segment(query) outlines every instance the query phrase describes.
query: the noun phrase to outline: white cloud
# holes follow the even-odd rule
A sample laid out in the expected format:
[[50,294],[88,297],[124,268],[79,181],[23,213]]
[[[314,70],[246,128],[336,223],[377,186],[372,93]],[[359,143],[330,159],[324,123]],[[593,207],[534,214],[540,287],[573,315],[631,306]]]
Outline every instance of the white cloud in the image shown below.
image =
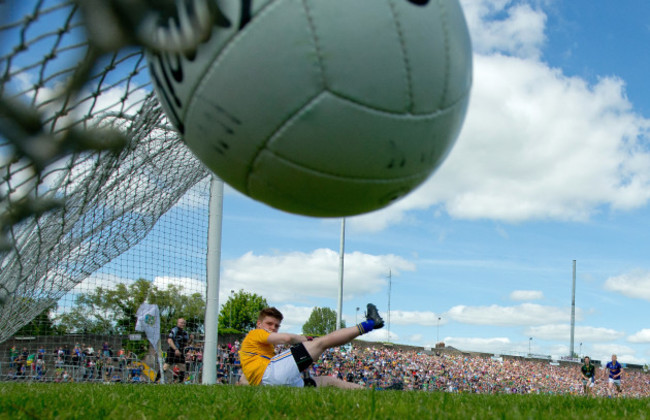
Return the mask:
[[[421,311],[409,311],[391,310],[390,317],[391,324],[400,325],[410,325],[431,326],[443,325],[448,322],[439,314],[433,312]],[[383,316],[385,321],[389,320],[387,316]],[[440,317],[440,321],[437,319]]]
[[100,287],[106,290],[113,290],[120,284],[125,284],[127,285],[133,283],[133,280],[121,277],[111,274],[97,272],[87,278],[77,285],[68,293],[73,295],[90,293]]
[[642,329],[634,334],[629,336],[627,340],[630,342],[635,343],[650,343],[650,329]]
[[[285,332],[297,334],[302,334],[302,326],[306,323],[314,308],[310,306],[298,306],[289,304],[277,306],[277,309],[283,314],[283,320],[280,328],[280,332]],[[225,303],[229,297],[229,293],[222,291],[220,295],[219,301],[222,306]],[[175,281],[169,284],[176,284]]]
[[474,51],[485,54],[498,52],[523,57],[538,57],[541,52],[541,48],[546,38],[544,33],[546,20],[546,14],[539,10],[535,10],[531,5],[519,2],[513,2],[509,0],[461,0],[467,22],[470,29]]
[[[550,355],[553,360],[559,360],[563,357],[567,357],[570,353],[570,349],[568,345],[560,344],[554,344],[549,347],[549,351]],[[576,353],[580,353],[582,349],[581,350],[578,345],[574,350]],[[583,356],[588,355],[583,352],[578,356]],[[534,349],[532,352],[535,353]]]
[[[120,284],[131,285],[135,280],[117,276],[112,274],[102,273],[95,273],[84,280],[73,288],[68,294],[76,295],[79,294],[88,294],[101,287],[105,290],[114,290]],[[183,277],[161,276],[153,278],[153,286],[163,290],[172,285],[179,287],[182,294],[187,294],[200,293],[205,297],[206,284],[202,281]]]
[[180,290],[181,294],[190,295],[190,294],[199,293],[205,298],[206,294],[206,282],[190,278],[182,277],[162,276],[154,277],[153,285],[159,289],[164,290],[171,286],[175,286],[181,289]]
[[617,354],[617,360],[622,363],[643,363],[643,360],[638,358],[635,350],[628,346],[617,344],[597,344],[593,346],[593,351],[591,355],[592,359],[601,360],[603,366],[609,361],[610,361],[613,354]]
[[[619,340],[624,337],[625,333],[621,331],[607,328],[583,326],[576,326],[574,333],[574,342],[576,346],[580,342],[606,342]],[[527,328],[524,333],[535,338],[533,339],[550,340],[565,340],[568,342],[570,338],[570,324],[550,324]]]
[[362,341],[375,342],[399,342],[399,336],[393,331],[388,332],[386,328],[382,329],[374,330],[369,333],[360,336],[356,339]]
[[[551,322],[567,321],[570,317],[569,309],[560,308],[528,303],[515,306],[501,306],[497,305],[472,307],[463,305],[454,306],[447,312],[447,316],[451,319],[463,323],[477,325],[512,326],[524,326],[539,325]],[[579,319],[581,311],[576,311],[576,317]]]
[[629,297],[642,299],[650,301],[650,272],[646,271],[638,270],[628,273],[622,274],[618,276],[607,279],[604,285],[604,288],[609,291],[617,292]]
[[524,301],[539,300],[543,299],[544,296],[542,291],[532,290],[516,290],[511,292],[509,296],[511,300],[520,301]]
[[476,56],[476,81],[466,125],[458,143],[441,169],[422,189],[421,199],[428,205],[441,201],[451,216],[468,219],[488,218],[513,222],[533,219],[585,220],[603,203],[616,208],[633,208],[645,204],[650,196],[650,156],[637,148],[637,142],[648,122],[633,114],[623,91],[623,82],[615,79],[603,79],[595,86],[589,86],[581,79],[567,77],[539,62],[503,56]]
[[302,334],[302,327],[306,322],[313,311],[314,307],[302,306],[297,306],[288,304],[277,307],[284,316],[282,323],[281,332],[290,332],[298,334]]
[[72,310],[75,305],[76,299],[79,295],[93,293],[97,288],[101,288],[105,290],[115,290],[119,284],[130,285],[134,280],[107,273],[96,272],[79,283],[59,299],[56,314],[59,315],[65,312]]
[[512,344],[509,338],[504,337],[482,338],[445,337],[442,341],[444,342],[446,346],[450,346],[461,350],[465,350],[492,353],[498,353],[505,352],[510,353],[512,349]]
[[365,215],[356,216],[347,218],[348,226],[360,232],[368,231],[369,232],[378,232],[384,229],[391,224],[401,224],[407,217],[406,211],[410,209],[409,201],[405,201],[416,192],[412,192],[406,199],[403,199],[385,208]]
[[[223,265],[222,288],[227,289],[242,289],[262,295],[271,305],[280,302],[305,302],[313,298],[334,298],[338,295],[339,279],[339,253],[329,249],[318,249],[310,253],[297,252],[275,255],[259,255],[249,252],[235,260],[224,261]],[[390,266],[393,275],[398,275],[402,271],[414,271],[416,265],[400,257],[393,255],[371,255],[358,252],[345,254],[344,300],[376,292],[387,284],[386,275]]]
[[646,358],[638,358],[635,354],[621,354],[623,355],[617,359],[622,363],[629,364],[631,364],[644,365],[648,363]]
[[417,342],[415,343],[422,341],[423,337],[423,335],[421,334],[414,334],[409,337],[409,342]]
[[[91,86],[87,86],[78,93],[79,102],[69,109],[71,113],[57,117],[57,129],[85,120],[88,115],[93,115],[93,119],[98,122],[109,113],[115,115],[120,113],[131,116],[136,115],[151,90],[142,88],[134,89],[133,81],[130,86],[125,82],[103,91],[97,97]],[[47,116],[59,112],[62,104],[66,97],[65,90],[68,86],[67,81],[57,80],[47,85],[39,87],[37,93],[33,88],[37,79],[41,77],[37,71],[21,71],[14,79],[19,89],[25,92],[24,101],[34,101],[40,112]],[[126,63],[122,71],[126,71]],[[128,93],[127,86],[131,89]]]
[[639,144],[649,140],[650,121],[636,114],[625,93],[625,83],[617,78],[603,77],[593,85],[578,77],[570,77],[540,60],[537,53],[544,43],[545,17],[543,12],[521,2],[502,0],[468,0],[463,2],[473,36],[474,48],[474,80],[467,117],[459,139],[446,160],[432,177],[413,193],[386,209],[355,219],[354,223],[372,231],[408,220],[408,211],[442,208],[454,218],[474,220],[487,219],[509,222],[532,220],[584,221],[603,209],[635,209],[647,204],[650,197],[650,153]]

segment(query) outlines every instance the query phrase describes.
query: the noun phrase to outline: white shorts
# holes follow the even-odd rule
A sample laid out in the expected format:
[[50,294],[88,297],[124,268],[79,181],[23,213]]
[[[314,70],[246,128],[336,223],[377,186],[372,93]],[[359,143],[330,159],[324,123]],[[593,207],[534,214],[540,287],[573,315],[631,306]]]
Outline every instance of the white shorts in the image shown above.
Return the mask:
[[304,382],[290,349],[272,358],[264,373],[261,383],[261,385],[280,385],[298,387],[304,387]]
[[620,387],[621,383],[621,381],[620,379],[608,378],[609,385],[610,384],[615,384],[615,385]]

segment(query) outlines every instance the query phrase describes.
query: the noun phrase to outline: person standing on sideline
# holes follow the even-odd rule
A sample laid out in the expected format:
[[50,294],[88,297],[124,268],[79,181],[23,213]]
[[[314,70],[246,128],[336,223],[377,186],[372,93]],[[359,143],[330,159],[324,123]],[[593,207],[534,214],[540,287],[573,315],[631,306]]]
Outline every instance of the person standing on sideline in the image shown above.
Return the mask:
[[10,350],[10,363],[9,367],[15,367],[15,361],[18,356],[18,352],[16,347],[17,346],[13,345]]
[[[165,362],[163,365],[163,372],[166,372],[169,366],[176,367],[178,368],[178,382],[183,384],[186,366],[185,365],[185,348],[188,344],[190,340],[189,334],[185,331],[186,321],[184,318],[178,318],[176,326],[172,328],[168,336],[167,341],[168,345],[169,345]],[[160,381],[160,372],[157,373],[156,382]]]
[[[252,385],[282,385],[298,387],[309,386],[331,386],[350,389],[362,388],[361,385],[326,376],[303,379],[302,374],[314,361],[318,360],[326,349],[343,345],[348,343],[357,337],[384,326],[384,320],[379,316],[376,306],[372,304],[367,304],[366,321],[352,327],[343,328],[321,337],[314,338],[295,334],[278,332],[284,316],[274,307],[266,308],[260,311],[256,324],[257,328],[249,332],[241,344],[240,353],[241,366],[245,379],[240,382]],[[274,345],[294,345],[290,349],[276,355]]]
[[611,395],[614,388],[616,387],[617,395],[620,395],[622,391],[621,386],[622,366],[617,360],[616,354],[613,354],[610,362],[607,363],[606,368],[608,371],[608,385]]
[[590,359],[587,355],[584,358],[584,363],[581,368],[582,381],[583,385],[583,390],[585,395],[590,395],[590,389],[594,386],[595,382],[595,366],[590,363]]

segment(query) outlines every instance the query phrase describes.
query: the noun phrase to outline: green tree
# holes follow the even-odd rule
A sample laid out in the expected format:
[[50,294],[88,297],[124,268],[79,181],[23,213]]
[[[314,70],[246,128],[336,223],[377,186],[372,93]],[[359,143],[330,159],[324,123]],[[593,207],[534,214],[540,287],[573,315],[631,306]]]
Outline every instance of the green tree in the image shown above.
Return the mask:
[[218,328],[220,333],[225,333],[229,332],[238,333],[244,333],[255,328],[258,315],[260,310],[269,306],[265,298],[254,293],[249,293],[242,290],[231,294],[226,302],[222,307],[218,319]]
[[54,317],[52,311],[56,309],[56,305],[52,305],[44,310],[30,321],[30,322],[19,329],[15,334],[17,336],[34,336],[53,335],[60,334],[53,321]]
[[[188,295],[182,293],[182,289],[177,286],[172,285],[168,285],[167,289],[161,290],[154,288],[150,296],[149,302],[158,305],[160,313],[161,327],[161,332],[167,332],[176,325],[178,318],[185,318],[187,322],[186,329],[192,332],[204,333],[204,320],[206,303],[200,293],[195,293]],[[133,325],[135,325],[135,312],[133,318]]]
[[[337,329],[336,322],[337,315],[335,310],[325,307],[323,308],[315,307],[307,321],[302,327],[302,331],[304,335],[321,336],[330,333]],[[342,319],[342,325],[344,328],[345,324]]]
[[137,319],[136,314],[138,308],[148,298],[149,303],[157,304],[160,311],[161,329],[163,333],[176,325],[177,318],[182,317],[188,321],[187,329],[191,331],[203,332],[205,302],[200,293],[195,293],[190,295],[184,294],[181,287],[174,285],[168,285],[166,289],[159,289],[150,282],[144,279],[139,279],[129,284],[119,284],[113,289],[97,288],[89,293],[81,294],[76,298],[73,309],[57,318],[57,323],[65,333],[126,334],[134,331]]

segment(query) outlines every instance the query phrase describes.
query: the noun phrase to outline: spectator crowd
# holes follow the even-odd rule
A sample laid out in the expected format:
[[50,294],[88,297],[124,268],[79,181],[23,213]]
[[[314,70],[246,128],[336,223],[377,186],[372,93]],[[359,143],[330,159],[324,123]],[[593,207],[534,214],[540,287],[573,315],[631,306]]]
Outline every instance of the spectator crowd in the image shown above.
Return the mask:
[[[392,347],[369,347],[352,346],[328,350],[319,361],[309,368],[309,374],[316,376],[331,376],[368,387],[383,388],[401,388],[405,390],[434,391],[461,393],[563,394],[579,395],[583,393],[580,364],[561,364],[522,358],[492,357],[446,352],[440,353],[400,349]],[[128,353],[122,349],[115,352],[105,342],[99,352],[90,346],[77,344],[70,349],[62,347],[47,351],[43,347],[35,351],[11,349],[9,370],[3,362],[2,374],[7,379],[51,380],[56,382],[79,381],[124,382],[149,382],[143,373],[144,366],[133,353]],[[235,384],[241,374],[238,351],[240,343],[236,341],[219,347],[217,357],[217,382],[223,384]],[[650,397],[650,374],[637,370],[625,369],[622,380],[622,395],[629,397]],[[202,365],[202,348],[190,346],[184,350],[187,370],[186,383],[198,383]],[[596,382],[591,394],[604,396],[608,395],[606,370],[597,369]]]
[[44,347],[40,347],[35,351],[31,351],[25,346],[19,352],[14,345],[10,350],[9,363],[2,363],[2,373],[5,379],[16,380],[46,380],[56,382],[88,381],[107,382],[143,382],[143,365],[137,356],[132,352],[128,352],[123,349],[115,351],[105,341],[99,350],[95,350],[93,346],[77,343],[73,346],[61,346],[48,350]]
[[[582,394],[582,377],[580,373],[580,364],[559,364],[520,358],[512,358],[473,356],[462,354],[444,353],[440,354],[410,350],[396,350],[392,348],[375,348],[367,347],[343,351],[339,348],[328,352],[319,362],[311,367],[311,373],[315,375],[329,375],[370,387],[385,388],[399,384],[406,390],[439,391],[463,393],[562,394]],[[650,397],[650,374],[640,371],[625,370],[622,382],[622,395],[630,397]],[[608,395],[608,382],[606,370],[598,370],[593,394],[598,395]]]

